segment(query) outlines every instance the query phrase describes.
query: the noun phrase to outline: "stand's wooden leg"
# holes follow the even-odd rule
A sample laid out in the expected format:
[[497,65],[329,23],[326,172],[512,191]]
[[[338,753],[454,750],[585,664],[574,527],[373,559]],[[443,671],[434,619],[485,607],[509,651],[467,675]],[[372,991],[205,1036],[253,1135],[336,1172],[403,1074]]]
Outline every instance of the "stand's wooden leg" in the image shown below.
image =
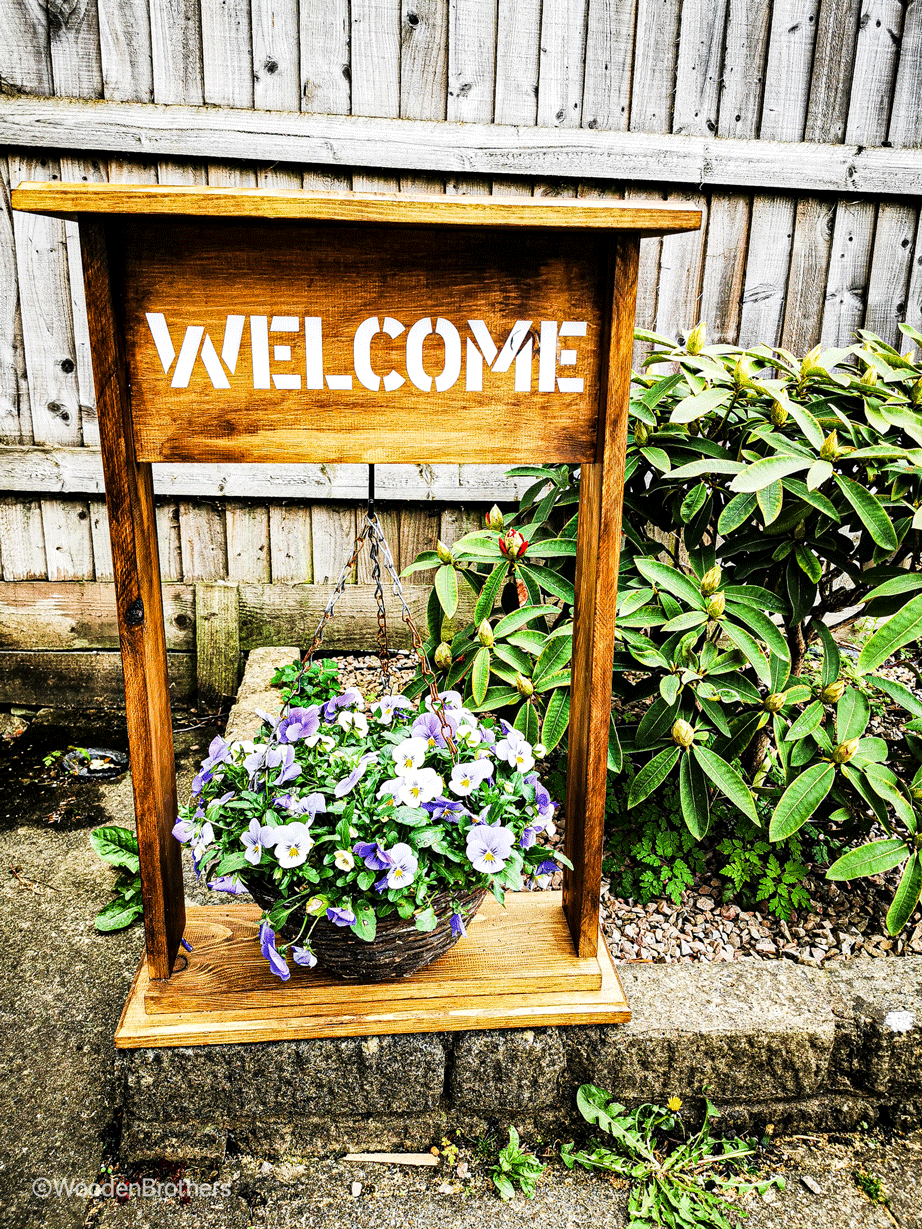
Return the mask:
[[186,924],[179,843],[170,834],[177,815],[175,772],[155,511],[151,465],[136,460],[126,369],[110,276],[107,234],[103,223],[89,219],[80,222],[88,318],[99,421],[125,683],[126,707],[142,878],[147,955],[151,980],[168,978]]
[[610,275],[611,297],[609,362],[602,374],[597,460],[581,466],[576,575],[576,593],[566,805],[566,852],[575,870],[564,872],[563,901],[573,942],[580,956],[589,957],[597,949],[613,656],[631,364],[636,293],[639,236],[633,235],[613,239]]

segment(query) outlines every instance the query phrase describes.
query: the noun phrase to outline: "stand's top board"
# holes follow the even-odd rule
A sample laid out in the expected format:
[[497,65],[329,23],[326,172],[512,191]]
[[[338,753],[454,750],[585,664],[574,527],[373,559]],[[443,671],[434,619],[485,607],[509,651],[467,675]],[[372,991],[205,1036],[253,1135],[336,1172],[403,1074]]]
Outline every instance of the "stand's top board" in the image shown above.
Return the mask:
[[23,183],[11,193],[14,210],[71,216],[81,214],[298,219],[346,223],[370,223],[379,225],[470,226],[620,230],[640,231],[649,235],[697,229],[701,226],[701,211],[680,206],[603,200],[428,196],[339,192],[315,193],[296,190],[68,183]]
[[[698,210],[602,201],[387,196],[266,190],[99,185],[22,185],[13,192],[13,207],[73,217],[103,230],[116,320],[124,339],[136,457],[143,462],[583,463],[600,457],[615,314],[629,339],[634,290],[632,262],[618,264],[617,251],[635,250],[642,235],[694,229],[701,224]],[[628,313],[613,313],[615,300],[632,303]]]

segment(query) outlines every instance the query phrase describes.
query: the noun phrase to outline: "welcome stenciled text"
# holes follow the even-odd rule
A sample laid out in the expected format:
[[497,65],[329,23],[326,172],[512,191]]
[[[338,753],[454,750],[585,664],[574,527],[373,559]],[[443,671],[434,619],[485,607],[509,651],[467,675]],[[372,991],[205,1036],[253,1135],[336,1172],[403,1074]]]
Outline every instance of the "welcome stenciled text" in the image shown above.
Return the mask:
[[[558,368],[576,368],[579,356],[573,345],[562,347],[559,340],[586,338],[587,321],[541,320],[536,331],[531,320],[517,320],[503,340],[497,340],[483,320],[466,320],[464,337],[457,326],[445,318],[422,317],[408,328],[394,317],[367,317],[355,329],[352,341],[353,372],[332,373],[325,370],[323,318],[316,316],[227,314],[220,353],[204,325],[188,324],[180,341],[163,313],[147,312],[146,317],[162,368],[173,389],[187,389],[198,364],[215,390],[231,389],[229,377],[236,375],[245,330],[248,326],[252,385],[254,389],[352,391],[355,381],[368,392],[393,392],[408,382],[422,393],[449,391],[463,379],[464,391],[483,392],[485,367],[490,373],[503,374],[514,368],[514,388],[519,394],[533,391],[535,335],[537,339],[537,392],[542,393],[583,393],[584,378],[558,372]],[[407,376],[393,368],[383,373],[373,367],[372,342],[380,334],[398,343]],[[441,370],[433,375],[424,366],[424,347],[428,338],[439,337],[444,351]]]

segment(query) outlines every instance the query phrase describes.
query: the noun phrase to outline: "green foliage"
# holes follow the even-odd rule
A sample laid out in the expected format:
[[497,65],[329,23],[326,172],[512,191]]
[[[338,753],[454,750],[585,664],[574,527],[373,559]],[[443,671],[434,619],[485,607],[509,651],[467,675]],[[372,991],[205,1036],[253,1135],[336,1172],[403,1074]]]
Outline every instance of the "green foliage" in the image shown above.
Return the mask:
[[[743,901],[762,906],[780,918],[788,919],[794,910],[809,906],[810,897],[802,882],[809,869],[808,862],[823,860],[823,849],[818,839],[822,835],[815,829],[803,829],[786,841],[773,845],[766,841],[760,829],[743,821],[738,826],[736,835],[724,839],[717,846],[717,850],[726,860],[718,872],[733,884],[734,894]],[[809,838],[813,847],[809,853],[805,847]]]
[[111,825],[94,830],[89,837],[90,844],[99,857],[118,868],[115,886],[115,896],[95,917],[96,928],[103,933],[124,929],[143,913],[143,906],[137,838],[133,832],[119,826]]
[[533,1154],[525,1152],[521,1147],[518,1133],[514,1127],[509,1127],[509,1142],[499,1153],[492,1175],[493,1182],[502,1200],[507,1201],[514,1199],[517,1187],[529,1198],[534,1197],[537,1181],[546,1168]]
[[864,1170],[856,1169],[852,1174],[855,1184],[867,1197],[870,1201],[885,1207],[890,1207],[890,1200],[880,1178]]
[[784,1189],[784,1179],[748,1180],[739,1175],[752,1167],[750,1159],[756,1152],[756,1140],[718,1138],[711,1133],[711,1122],[717,1113],[706,1099],[704,1122],[698,1133],[688,1137],[678,1112],[682,1102],[674,1097],[667,1108],[646,1103],[631,1111],[616,1102],[605,1091],[587,1083],[579,1088],[576,1102],[584,1119],[608,1137],[576,1152],[570,1144],[561,1148],[561,1159],[569,1169],[578,1164],[588,1170],[603,1170],[630,1182],[628,1229],[641,1229],[652,1224],[670,1229],[731,1229],[730,1215],[742,1216],[746,1213],[729,1201],[754,1189],[763,1194],[771,1185]]
[[[614,690],[625,718],[612,723],[608,767],[629,777],[628,813],[676,788],[678,809],[694,841],[710,832],[719,807],[728,807],[739,835],[769,820],[757,843],[777,845],[762,884],[777,910],[794,906],[792,867],[803,863],[784,848],[808,822],[855,843],[878,827],[899,845],[902,879],[887,921],[893,931],[906,923],[922,892],[922,706],[911,692],[873,675],[878,666],[922,636],[922,363],[863,331],[850,348],[812,351],[800,360],[783,348],[708,346],[700,325],[684,345],[638,330],[652,350],[633,381],[624,493],[624,537],[619,580]],[[445,672],[447,686],[464,690],[469,706],[504,716],[529,739],[564,747],[568,715],[578,479],[576,466],[522,466],[509,473],[533,479],[511,519],[491,513],[488,528],[466,535],[438,560],[478,594],[475,621],[440,645],[433,617],[426,651]],[[882,623],[864,644],[856,665],[844,661],[825,621],[849,606]],[[872,705],[901,705],[909,715],[902,741],[866,735]],[[647,859],[676,857],[678,883],[689,867],[686,851],[658,855],[655,835],[642,850]],[[446,576],[434,596],[435,612],[451,606]],[[859,859],[830,868],[840,878],[864,863]],[[901,326],[914,345],[922,345],[922,334]],[[746,859],[729,854],[739,876]],[[434,562],[423,555],[413,569]]]
[[606,857],[602,869],[610,878],[613,893],[620,897],[633,899],[643,904],[665,897],[679,905],[682,894],[705,869],[703,851],[681,819],[677,786],[671,781],[661,791],[656,802],[645,802],[627,815],[625,809],[626,783],[620,778],[610,778],[606,803],[607,817]]
[[320,659],[315,661],[301,674],[301,662],[297,660],[277,669],[271,681],[271,686],[281,688],[281,696],[283,703],[299,704],[305,706],[316,703],[322,704],[337,695],[341,689],[336,661],[328,659]]

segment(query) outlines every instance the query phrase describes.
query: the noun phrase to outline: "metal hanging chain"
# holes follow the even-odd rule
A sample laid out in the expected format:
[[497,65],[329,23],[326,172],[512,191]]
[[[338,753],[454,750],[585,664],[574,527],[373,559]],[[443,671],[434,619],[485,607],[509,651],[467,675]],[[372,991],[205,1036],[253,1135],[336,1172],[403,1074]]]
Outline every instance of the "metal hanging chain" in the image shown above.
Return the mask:
[[438,684],[427,658],[422,638],[409,610],[388,542],[379,524],[374,506],[374,466],[370,464],[368,502],[362,526],[356,538],[353,553],[344,566],[316,629],[311,643],[301,659],[301,666],[292,684],[291,697],[283,707],[281,717],[285,717],[299,693],[301,679],[310,667],[315,653],[321,647],[325,628],[332,617],[337,603],[344,592],[363,545],[368,540],[377,609],[379,657],[383,679],[384,694],[388,694],[391,686],[391,665],[387,634],[387,623],[381,569],[382,564],[392,584],[393,593],[401,604],[403,621],[409,629],[413,649],[419,661],[420,670],[427,682],[433,711],[439,720],[441,732],[453,760],[457,760],[457,748],[438,693]]

